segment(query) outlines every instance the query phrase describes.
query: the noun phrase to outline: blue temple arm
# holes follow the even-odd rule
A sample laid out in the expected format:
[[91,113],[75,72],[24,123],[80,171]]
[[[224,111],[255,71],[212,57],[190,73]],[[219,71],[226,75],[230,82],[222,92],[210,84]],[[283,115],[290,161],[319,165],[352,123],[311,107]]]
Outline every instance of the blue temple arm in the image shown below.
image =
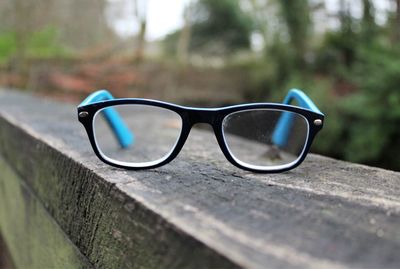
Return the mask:
[[[291,131],[293,124],[294,118],[292,113],[284,112],[278,121],[272,136],[272,142],[276,145],[280,147],[285,147],[289,139],[289,135]],[[302,91],[298,89],[291,89],[286,96],[282,104],[290,104],[294,99],[300,107],[308,109],[314,112],[322,114],[322,113],[308,96]]]
[[[114,108],[110,107],[102,110],[102,114],[108,124],[112,130],[119,143],[122,148],[126,148],[130,146],[134,141],[134,136],[117,111]],[[114,99],[110,92],[106,90],[98,90],[87,97],[79,106],[82,106],[101,101],[110,100]]]

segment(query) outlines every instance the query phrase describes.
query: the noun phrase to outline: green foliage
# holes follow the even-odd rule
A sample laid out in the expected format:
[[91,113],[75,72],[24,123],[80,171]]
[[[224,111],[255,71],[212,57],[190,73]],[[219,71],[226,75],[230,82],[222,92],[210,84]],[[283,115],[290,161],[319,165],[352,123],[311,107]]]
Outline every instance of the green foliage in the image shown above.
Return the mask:
[[330,63],[331,70],[336,70],[336,66],[340,65],[347,68],[350,68],[356,59],[356,52],[357,48],[360,43],[360,40],[358,32],[356,32],[356,23],[349,13],[343,12],[341,15],[341,26],[338,31],[329,32],[325,35],[324,42],[322,45],[321,55],[319,55],[319,59],[325,58],[327,53],[331,53],[330,58],[328,61],[323,62],[321,66],[324,64],[329,63],[333,57],[335,66],[332,66]]
[[283,89],[294,74],[293,57],[293,52],[290,47],[277,39],[266,51],[264,55],[259,55],[253,58],[248,59],[239,63],[234,63],[234,68],[242,70],[241,72],[244,73],[247,79],[244,90],[245,98],[249,101],[270,100],[278,95],[275,94],[279,89]]
[[295,65],[295,53],[292,47],[288,46],[283,42],[276,38],[276,41],[268,48],[267,52],[266,59],[270,64],[274,66],[274,72],[272,77],[269,81],[273,87],[278,88],[282,87],[290,78],[296,72]]
[[4,33],[0,33],[0,64],[4,63],[15,53],[16,49],[16,44],[15,37],[14,33],[10,32],[2,32]]
[[[58,30],[53,27],[49,26],[42,29],[31,34],[27,39],[25,43],[20,46],[23,50],[24,56],[30,57],[45,58],[65,56],[68,55],[67,51],[58,40]],[[17,52],[17,41],[15,32],[4,32],[0,34],[0,63],[4,64],[14,57]]]
[[196,50],[202,50],[222,53],[226,50],[235,50],[243,48],[249,48],[250,44],[250,35],[253,28],[253,23],[250,17],[245,14],[241,9],[239,0],[220,0],[216,1],[212,0],[199,0],[195,9],[196,11],[193,18],[192,31],[192,36],[191,49]]
[[66,50],[58,40],[58,31],[56,28],[49,26],[33,33],[27,42],[26,50],[26,54],[31,57],[46,58],[52,57],[63,56],[67,54]]
[[374,164],[380,164],[389,167],[395,167],[400,170],[400,165],[396,156],[400,149],[399,137],[400,137],[400,67],[400,50],[389,48],[376,44],[360,49],[360,58],[354,70],[354,81],[359,85],[360,90],[347,98],[344,103],[343,108],[348,120],[347,139],[344,144],[344,157],[349,160]]

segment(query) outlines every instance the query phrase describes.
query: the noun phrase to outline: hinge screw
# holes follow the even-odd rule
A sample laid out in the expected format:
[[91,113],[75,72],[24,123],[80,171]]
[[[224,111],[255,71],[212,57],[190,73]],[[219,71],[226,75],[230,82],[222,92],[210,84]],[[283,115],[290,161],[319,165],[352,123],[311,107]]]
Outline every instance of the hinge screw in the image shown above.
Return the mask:
[[83,111],[78,114],[80,118],[84,118],[88,116],[90,114],[88,112],[84,111]]
[[320,119],[315,119],[313,123],[314,123],[314,125],[318,126],[322,125],[322,120]]

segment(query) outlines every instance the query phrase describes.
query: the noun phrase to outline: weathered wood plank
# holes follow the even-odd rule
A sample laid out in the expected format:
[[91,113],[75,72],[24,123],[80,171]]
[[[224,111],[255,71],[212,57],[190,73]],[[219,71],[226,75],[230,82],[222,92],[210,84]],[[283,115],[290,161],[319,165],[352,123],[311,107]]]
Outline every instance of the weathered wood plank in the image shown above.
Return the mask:
[[90,264],[74,245],[68,239],[35,196],[25,184],[14,172],[0,155],[0,169],[1,173],[0,188],[0,229],[15,264],[16,268],[30,268],[34,269],[57,268],[93,268]]
[[204,131],[193,132],[179,157],[171,163],[161,168],[136,172],[112,168],[100,162],[93,154],[84,132],[77,120],[73,106],[44,101],[14,93],[2,92],[0,96],[0,151],[32,189],[61,227],[91,263],[100,268],[226,268],[240,267],[251,268],[346,268],[350,267],[395,268],[400,267],[400,173],[343,162],[311,154],[299,168],[283,174],[263,175],[248,173],[231,166],[221,154],[214,138]]

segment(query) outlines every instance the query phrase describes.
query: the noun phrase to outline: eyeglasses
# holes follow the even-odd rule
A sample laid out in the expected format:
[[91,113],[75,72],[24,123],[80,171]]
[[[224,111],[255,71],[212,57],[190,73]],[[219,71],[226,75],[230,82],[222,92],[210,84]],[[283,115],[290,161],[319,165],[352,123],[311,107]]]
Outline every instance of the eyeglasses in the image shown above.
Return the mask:
[[[323,125],[324,116],[305,93],[296,89],[291,89],[282,104],[266,103],[245,104],[218,108],[202,108],[186,107],[159,101],[133,98],[116,99],[106,90],[97,91],[87,97],[78,107],[78,119],[84,126],[95,154],[104,162],[113,166],[128,169],[142,169],[159,167],[169,162],[175,158],[183,146],[193,125],[197,123],[206,123],[212,126],[219,145],[227,160],[237,167],[250,171],[269,173],[286,171],[299,165],[306,157],[315,136],[321,129]],[[299,107],[288,105],[293,101],[297,101]]]

